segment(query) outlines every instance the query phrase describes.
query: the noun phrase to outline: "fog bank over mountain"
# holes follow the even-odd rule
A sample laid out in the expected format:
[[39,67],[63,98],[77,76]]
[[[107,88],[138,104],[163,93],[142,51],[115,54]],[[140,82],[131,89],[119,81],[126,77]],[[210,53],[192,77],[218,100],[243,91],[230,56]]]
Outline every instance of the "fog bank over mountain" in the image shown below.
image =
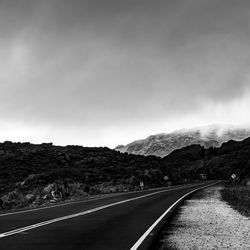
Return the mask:
[[176,149],[188,146],[194,144],[198,144],[206,148],[211,147],[217,147],[221,146],[221,144],[230,140],[240,141],[250,136],[250,128],[247,126],[238,126],[232,125],[214,124],[216,125],[211,125],[199,127],[189,128],[174,131],[171,133],[163,133],[149,136],[145,139],[135,141],[130,143],[125,146],[121,145],[117,146],[115,149],[121,152],[125,152],[134,154],[145,155],[154,155],[158,156],[163,157],[167,155]]

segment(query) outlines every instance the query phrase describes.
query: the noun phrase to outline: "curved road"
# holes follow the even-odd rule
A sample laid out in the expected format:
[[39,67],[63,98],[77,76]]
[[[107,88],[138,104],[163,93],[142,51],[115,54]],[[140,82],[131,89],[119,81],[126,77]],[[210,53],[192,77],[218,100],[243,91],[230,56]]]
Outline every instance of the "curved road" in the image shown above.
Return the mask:
[[55,249],[64,250],[68,249],[99,250],[123,250],[148,249],[162,218],[166,218],[177,201],[190,192],[198,188],[213,184],[215,182],[202,182],[204,183],[191,184],[172,187],[112,195],[107,197],[95,199],[39,209],[27,210],[11,213],[0,214],[0,250],[10,250],[14,249],[25,250]]

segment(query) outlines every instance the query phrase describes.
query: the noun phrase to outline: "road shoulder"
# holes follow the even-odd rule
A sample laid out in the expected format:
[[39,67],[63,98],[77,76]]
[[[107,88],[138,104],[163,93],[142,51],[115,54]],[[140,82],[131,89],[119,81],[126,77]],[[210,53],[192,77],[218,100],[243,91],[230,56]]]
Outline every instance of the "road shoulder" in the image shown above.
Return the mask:
[[250,231],[250,220],[240,214],[223,201],[221,197],[221,189],[223,189],[223,185],[216,185],[197,192],[184,202],[177,212],[166,225],[159,236],[157,250],[176,249],[244,249],[250,249],[249,233]]

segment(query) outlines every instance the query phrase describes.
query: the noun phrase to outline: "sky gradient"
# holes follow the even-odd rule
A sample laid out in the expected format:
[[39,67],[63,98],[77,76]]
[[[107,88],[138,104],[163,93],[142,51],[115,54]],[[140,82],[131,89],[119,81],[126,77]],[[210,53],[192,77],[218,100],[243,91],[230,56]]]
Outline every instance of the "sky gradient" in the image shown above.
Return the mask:
[[59,145],[76,144],[87,146],[106,146],[113,147],[119,144],[125,144],[152,134],[184,128],[217,123],[250,124],[250,6],[249,0],[82,0],[0,0],[0,140],[43,142],[52,142]]

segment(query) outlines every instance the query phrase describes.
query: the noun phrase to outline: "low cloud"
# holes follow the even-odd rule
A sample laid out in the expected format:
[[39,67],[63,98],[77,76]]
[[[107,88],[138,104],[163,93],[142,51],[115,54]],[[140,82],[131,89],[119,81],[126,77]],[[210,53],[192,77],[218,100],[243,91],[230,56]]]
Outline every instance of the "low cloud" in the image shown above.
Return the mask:
[[2,131],[0,135],[2,139],[41,141],[53,141],[59,144],[109,145],[113,146],[158,132],[167,132],[179,128],[214,123],[250,123],[250,119],[247,115],[249,104],[249,74],[250,58],[248,25],[249,21],[249,1],[213,1],[208,0],[172,1],[133,1],[109,0],[102,3],[96,0],[87,1],[34,1],[22,0],[16,4],[1,0],[0,23],[1,35],[0,46],[0,110]]

